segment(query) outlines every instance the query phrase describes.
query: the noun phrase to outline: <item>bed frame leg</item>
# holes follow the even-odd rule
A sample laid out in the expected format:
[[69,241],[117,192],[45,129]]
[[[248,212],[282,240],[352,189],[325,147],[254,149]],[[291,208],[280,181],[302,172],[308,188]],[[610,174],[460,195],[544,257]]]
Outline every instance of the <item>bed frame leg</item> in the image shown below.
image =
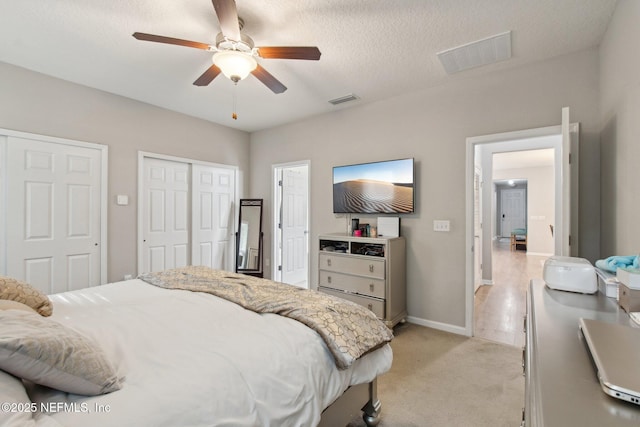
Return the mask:
[[363,419],[365,423],[368,427],[373,427],[378,425],[380,421],[381,404],[377,396],[377,378],[368,384],[369,390],[369,400],[366,404],[362,409],[363,413]]

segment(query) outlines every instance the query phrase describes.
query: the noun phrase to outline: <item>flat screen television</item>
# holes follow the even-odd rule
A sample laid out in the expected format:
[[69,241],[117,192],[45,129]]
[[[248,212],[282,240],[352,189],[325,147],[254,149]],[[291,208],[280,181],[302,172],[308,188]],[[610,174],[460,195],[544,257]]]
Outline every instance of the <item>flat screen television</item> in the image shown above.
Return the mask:
[[414,158],[401,159],[333,167],[333,213],[388,214],[414,213]]

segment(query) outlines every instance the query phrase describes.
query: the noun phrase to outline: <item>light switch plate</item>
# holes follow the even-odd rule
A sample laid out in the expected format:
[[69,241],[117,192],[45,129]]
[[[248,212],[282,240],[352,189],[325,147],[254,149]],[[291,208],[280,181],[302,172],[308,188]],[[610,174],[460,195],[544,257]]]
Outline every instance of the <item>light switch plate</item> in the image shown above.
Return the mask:
[[128,196],[126,195],[117,195],[116,201],[117,205],[121,205],[123,206],[128,205]]
[[450,221],[448,220],[434,220],[433,223],[433,227],[434,231],[442,232],[446,232],[450,231]]

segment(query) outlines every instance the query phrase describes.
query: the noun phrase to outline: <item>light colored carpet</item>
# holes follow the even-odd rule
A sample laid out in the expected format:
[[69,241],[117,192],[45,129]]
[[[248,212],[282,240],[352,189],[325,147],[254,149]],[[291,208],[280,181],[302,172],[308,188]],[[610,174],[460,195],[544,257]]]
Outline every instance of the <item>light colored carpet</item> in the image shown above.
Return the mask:
[[[476,338],[469,338],[408,323],[399,325],[394,329],[395,337],[392,343],[394,358],[392,369],[378,379],[378,396],[382,404],[380,427],[429,427],[447,426],[492,427],[520,425],[524,398],[524,378],[522,374],[521,349]],[[347,427],[361,427],[365,425],[361,418],[354,418]]]

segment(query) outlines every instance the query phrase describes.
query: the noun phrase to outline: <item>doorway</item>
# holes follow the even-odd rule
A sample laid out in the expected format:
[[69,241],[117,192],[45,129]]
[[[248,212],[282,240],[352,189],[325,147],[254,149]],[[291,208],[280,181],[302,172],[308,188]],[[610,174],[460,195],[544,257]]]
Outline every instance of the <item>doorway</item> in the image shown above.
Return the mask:
[[[579,124],[569,124],[568,107],[562,110],[562,125],[467,138],[466,189],[466,240],[467,244],[466,259],[466,302],[465,333],[470,336],[474,335],[474,313],[475,291],[474,280],[478,251],[480,259],[482,283],[492,283],[492,236],[497,236],[491,231],[491,209],[496,209],[492,199],[494,192],[492,180],[485,177],[492,168],[492,158],[494,153],[552,148],[555,152],[554,169],[554,180],[556,212],[553,216],[555,232],[553,240],[553,253],[559,255],[571,255],[571,250],[577,247],[577,183],[578,171],[577,167]],[[474,212],[477,208],[475,200],[481,193],[480,227],[483,231],[480,247],[474,248],[474,241],[477,235],[474,225]],[[483,178],[479,191],[475,191],[474,184],[478,167]]]
[[273,165],[273,190],[274,194],[273,229],[273,267],[272,276],[274,280],[308,289],[310,285],[309,272],[309,173],[310,161]]

